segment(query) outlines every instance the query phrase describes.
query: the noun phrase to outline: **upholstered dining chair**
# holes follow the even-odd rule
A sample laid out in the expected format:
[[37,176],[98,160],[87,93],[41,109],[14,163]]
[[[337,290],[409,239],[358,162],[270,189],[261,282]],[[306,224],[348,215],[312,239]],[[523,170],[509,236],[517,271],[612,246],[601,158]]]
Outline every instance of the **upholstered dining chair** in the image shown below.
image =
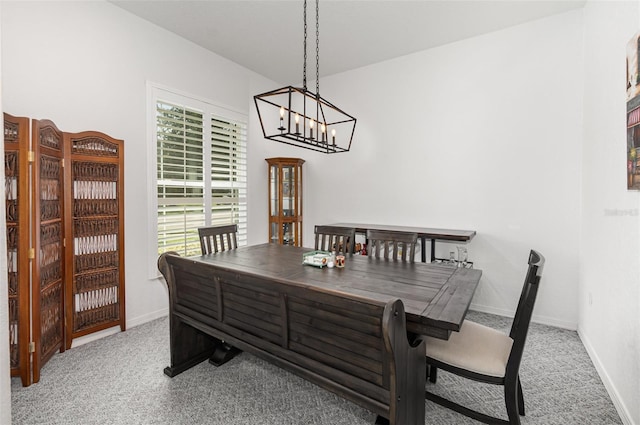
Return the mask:
[[237,235],[238,227],[236,223],[231,225],[211,226],[198,228],[202,255],[228,250],[236,249],[238,245],[237,242]]
[[382,257],[387,259],[407,261],[413,263],[415,258],[415,254],[417,241],[417,233],[405,232],[374,230],[367,230],[367,248],[368,256],[378,258]]
[[524,398],[519,376],[519,370],[545,259],[540,253],[530,250],[528,268],[524,284],[509,335],[468,320],[464,321],[459,332],[452,332],[448,341],[425,336],[427,371],[430,382],[435,383],[437,379],[437,369],[441,369],[469,379],[485,383],[503,385],[508,420],[496,418],[468,408],[428,391],[424,392],[427,399],[464,415],[485,423],[519,425],[521,416],[525,414]]
[[314,229],[315,237],[315,249],[325,251],[334,251],[337,253],[352,254],[355,241],[355,228],[351,228],[322,225],[316,225]]

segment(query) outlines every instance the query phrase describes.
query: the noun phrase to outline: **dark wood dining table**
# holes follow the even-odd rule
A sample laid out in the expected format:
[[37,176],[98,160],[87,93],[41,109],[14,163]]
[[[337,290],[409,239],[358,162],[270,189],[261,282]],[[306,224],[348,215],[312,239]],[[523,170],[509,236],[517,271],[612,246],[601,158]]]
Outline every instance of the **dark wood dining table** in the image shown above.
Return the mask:
[[451,333],[460,329],[482,274],[481,270],[456,267],[433,263],[412,263],[379,259],[358,255],[347,256],[344,268],[321,268],[302,264],[303,255],[313,249],[267,243],[203,256],[190,257],[191,260],[233,273],[258,276],[262,278],[295,285],[321,288],[384,302],[394,299],[402,299],[407,317],[407,332],[447,339]]

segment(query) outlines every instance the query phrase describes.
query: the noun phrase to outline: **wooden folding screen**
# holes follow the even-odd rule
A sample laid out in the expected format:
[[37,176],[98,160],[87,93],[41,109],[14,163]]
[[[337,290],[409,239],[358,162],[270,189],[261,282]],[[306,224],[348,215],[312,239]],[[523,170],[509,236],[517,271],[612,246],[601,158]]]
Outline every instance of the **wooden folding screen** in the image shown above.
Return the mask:
[[65,215],[64,205],[65,189],[63,169],[64,159],[63,133],[49,120],[32,120],[32,146],[34,153],[33,170],[33,180],[32,238],[34,253],[32,272],[32,336],[35,346],[33,357],[33,382],[39,381],[41,367],[58,351],[64,351],[64,288],[65,284],[64,251],[64,219]]
[[66,205],[72,216],[66,231],[66,239],[71,247],[66,252],[66,261],[71,284],[67,292],[67,349],[71,346],[72,339],[86,334],[118,325],[125,331],[124,274],[124,198],[123,142],[97,132],[84,132],[76,134],[65,133],[66,156],[70,161],[70,166],[64,171],[73,193],[66,198]]
[[97,132],[63,133],[49,120],[32,120],[31,151],[29,151],[29,118],[16,118],[5,113],[5,193],[7,209],[7,238],[11,363],[12,376],[21,376],[24,387],[39,381],[41,369],[54,353],[71,347],[74,338],[114,326],[125,329],[124,276],[124,217],[123,142]]
[[8,288],[10,360],[11,376],[20,376],[23,386],[31,385],[31,366],[29,350],[30,344],[30,316],[29,271],[30,267],[29,212],[29,190],[30,178],[29,155],[29,119],[14,117],[5,113],[4,118],[5,199],[6,213]]

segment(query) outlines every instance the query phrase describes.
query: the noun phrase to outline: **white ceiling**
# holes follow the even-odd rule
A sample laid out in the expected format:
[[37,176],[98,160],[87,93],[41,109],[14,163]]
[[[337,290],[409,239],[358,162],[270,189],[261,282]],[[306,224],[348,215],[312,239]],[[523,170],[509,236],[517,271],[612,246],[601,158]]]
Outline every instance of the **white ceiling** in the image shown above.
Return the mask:
[[[319,5],[320,25],[320,75],[325,76],[361,67],[548,16],[583,7],[585,0],[500,0],[496,1],[474,0],[416,0],[410,1],[322,0]],[[116,5],[144,19],[160,26],[232,61],[284,85],[302,82],[303,46],[303,0],[112,0]],[[308,0],[307,12],[308,32],[307,76],[309,81],[315,80],[315,0]]]

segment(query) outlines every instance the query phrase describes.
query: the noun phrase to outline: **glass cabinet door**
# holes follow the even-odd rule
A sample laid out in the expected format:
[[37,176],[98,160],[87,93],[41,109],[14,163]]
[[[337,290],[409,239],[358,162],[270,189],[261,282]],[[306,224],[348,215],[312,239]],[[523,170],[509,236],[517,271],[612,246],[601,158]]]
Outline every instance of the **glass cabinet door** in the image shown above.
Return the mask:
[[269,185],[270,183],[269,191],[270,197],[269,201],[270,207],[270,216],[278,216],[280,211],[279,204],[279,171],[279,167],[276,165],[271,165],[269,173]]
[[282,178],[283,185],[282,186],[282,191],[283,195],[282,198],[283,203],[282,207],[283,215],[286,217],[296,216],[295,199],[295,194],[296,190],[294,177],[295,173],[294,167],[290,166],[285,166],[282,170],[283,175]]

